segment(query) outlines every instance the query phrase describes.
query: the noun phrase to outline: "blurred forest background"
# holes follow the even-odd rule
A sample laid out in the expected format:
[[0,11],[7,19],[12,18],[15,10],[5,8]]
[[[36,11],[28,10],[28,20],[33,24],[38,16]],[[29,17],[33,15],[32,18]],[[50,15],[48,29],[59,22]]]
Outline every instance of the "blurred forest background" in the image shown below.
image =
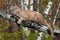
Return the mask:
[[[60,25],[59,24],[60,24],[60,0],[0,0],[0,8],[5,10],[5,11],[9,11],[7,10],[9,6],[9,5],[16,5],[19,6],[21,9],[24,9],[24,10],[33,10],[33,11],[37,11],[40,12],[42,15],[44,15],[44,17],[53,28],[60,29]],[[36,30],[33,29],[30,29],[30,28],[25,28],[21,26],[21,27],[17,27],[17,25],[15,23],[9,22],[6,19],[3,19],[0,17],[0,40],[38,40],[37,38],[38,38],[38,35],[40,33],[36,32]],[[51,36],[49,36],[46,38],[45,36],[47,35],[43,35],[43,39],[42,40],[52,40]],[[51,3],[52,6],[49,6],[49,2]],[[44,12],[46,11],[47,13]],[[47,6],[48,5],[48,7]],[[49,8],[49,9],[48,8]],[[48,9],[48,10],[47,10]],[[3,12],[3,11],[2,11]]]

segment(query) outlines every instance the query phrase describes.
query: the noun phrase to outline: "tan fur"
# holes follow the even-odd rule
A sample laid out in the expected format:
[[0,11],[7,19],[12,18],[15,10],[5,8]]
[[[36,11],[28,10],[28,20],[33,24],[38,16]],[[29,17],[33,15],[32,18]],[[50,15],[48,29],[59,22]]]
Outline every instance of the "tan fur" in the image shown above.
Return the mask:
[[[16,6],[12,6],[10,9],[10,10],[14,10],[10,12],[13,13],[15,15],[16,15],[23,18],[23,20],[31,20],[39,22],[44,23],[43,20],[44,20],[42,15],[38,12],[27,10],[22,10]],[[13,11],[14,11],[15,12],[13,12]]]
[[11,13],[20,17],[19,21],[17,22],[20,23],[23,21],[21,20],[31,20],[36,21],[40,23],[44,24],[50,28],[52,35],[53,33],[52,32],[52,28],[51,27],[43,17],[43,15],[41,15],[41,13],[33,11],[27,10],[23,10],[16,6],[11,6],[10,9]]

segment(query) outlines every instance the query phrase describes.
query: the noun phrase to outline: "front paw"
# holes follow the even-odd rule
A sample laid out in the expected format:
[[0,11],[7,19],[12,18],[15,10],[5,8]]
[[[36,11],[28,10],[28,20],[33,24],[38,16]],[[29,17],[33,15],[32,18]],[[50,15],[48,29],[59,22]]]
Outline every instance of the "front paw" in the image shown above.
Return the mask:
[[20,24],[23,22],[21,21],[16,22],[19,24]]

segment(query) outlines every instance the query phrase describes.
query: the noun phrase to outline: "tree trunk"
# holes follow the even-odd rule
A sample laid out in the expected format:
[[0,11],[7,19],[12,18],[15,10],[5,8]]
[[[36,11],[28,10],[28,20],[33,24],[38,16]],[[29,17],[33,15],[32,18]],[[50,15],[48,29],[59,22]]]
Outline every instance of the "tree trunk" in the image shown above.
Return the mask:
[[58,2],[60,1],[56,0],[53,0],[52,3],[53,1],[52,8],[52,12],[51,19],[52,17],[51,22],[52,20],[51,24],[51,26],[54,20],[54,18],[56,14],[58,6]]
[[36,11],[37,11],[38,6],[37,1],[38,0],[33,0],[33,10]]
[[30,0],[28,0],[28,10],[30,10]]

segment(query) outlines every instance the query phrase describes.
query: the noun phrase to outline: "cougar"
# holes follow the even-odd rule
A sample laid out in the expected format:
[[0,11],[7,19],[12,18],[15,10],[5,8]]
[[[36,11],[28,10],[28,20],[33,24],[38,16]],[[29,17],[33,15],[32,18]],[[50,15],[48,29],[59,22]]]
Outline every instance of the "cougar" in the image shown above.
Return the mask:
[[52,28],[51,27],[45,19],[44,19],[42,14],[38,12],[29,10],[23,10],[21,9],[17,6],[10,6],[10,12],[11,14],[19,16],[20,18],[17,23],[20,23],[18,24],[22,23],[22,20],[32,20],[46,25],[50,30],[52,35],[53,35]]

